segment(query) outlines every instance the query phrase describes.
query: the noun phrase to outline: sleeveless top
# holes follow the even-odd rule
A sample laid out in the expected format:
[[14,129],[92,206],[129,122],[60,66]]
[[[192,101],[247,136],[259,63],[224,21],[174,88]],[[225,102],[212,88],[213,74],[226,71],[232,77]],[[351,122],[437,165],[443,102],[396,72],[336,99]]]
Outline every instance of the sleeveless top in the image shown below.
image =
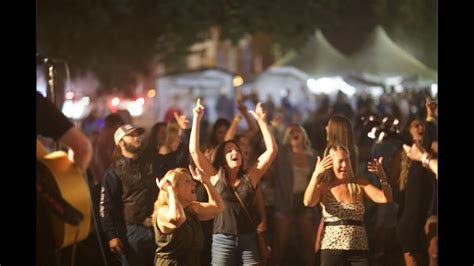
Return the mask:
[[293,194],[304,193],[309,182],[308,177],[308,173],[312,170],[309,165],[305,167],[300,167],[293,164],[292,166],[293,172],[294,181],[293,182],[293,186],[292,190]]
[[[368,243],[367,234],[364,225],[326,225],[323,230],[322,237],[321,249],[340,250],[368,250]],[[337,201],[333,194],[329,191],[325,196],[325,206],[323,206],[323,219],[325,223],[330,222],[335,222],[343,220],[354,220],[363,222],[365,209],[363,202],[363,191],[357,201],[349,203],[341,202]]]
[[[256,229],[251,223],[245,211],[236,197],[231,186],[225,178],[222,170],[218,172],[219,178],[214,187],[221,196],[225,204],[225,210],[214,219],[214,228],[213,230],[214,234],[223,234],[234,235],[252,233],[256,231]],[[246,206],[254,222],[258,221],[257,217],[255,194],[255,190],[246,174],[240,180],[237,186],[233,186]]]
[[155,265],[200,265],[200,253],[203,246],[204,238],[200,223],[196,215],[189,208],[185,208],[184,210],[186,217],[186,221],[176,230],[172,233],[168,234],[161,233],[156,224],[154,224],[155,234],[155,240],[157,247],[155,258]]

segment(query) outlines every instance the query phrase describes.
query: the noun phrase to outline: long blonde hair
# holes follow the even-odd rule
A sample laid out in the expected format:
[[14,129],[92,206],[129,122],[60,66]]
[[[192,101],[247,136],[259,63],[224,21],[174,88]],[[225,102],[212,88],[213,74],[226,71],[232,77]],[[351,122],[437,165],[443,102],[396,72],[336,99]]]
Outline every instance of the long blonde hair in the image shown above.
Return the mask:
[[[189,170],[188,170],[184,168],[174,168],[176,169],[169,170],[162,179],[168,180],[170,181],[172,186],[175,188],[178,186],[183,179],[190,176]],[[157,199],[154,204],[154,208],[153,212],[152,219],[154,225],[156,224],[158,215],[158,211],[161,207],[170,205],[169,204],[169,196],[167,191],[165,190],[160,190]]]
[[291,140],[290,136],[290,132],[293,127],[300,129],[303,135],[303,150],[308,153],[312,153],[311,143],[307,134],[305,130],[301,125],[297,124],[293,123],[295,124],[288,125],[285,131],[282,141],[282,145],[287,147],[291,149],[291,145],[290,140]]
[[[355,182],[356,178],[352,167],[352,163],[351,161],[351,166],[348,172],[348,184],[347,182],[348,189],[351,199],[355,201],[356,200],[360,197],[361,193],[361,189],[359,185]],[[347,153],[347,154],[350,159],[350,153],[348,148],[343,145],[337,144],[332,144],[325,149],[324,153],[324,157],[328,155],[332,152],[335,152],[339,150],[342,150]],[[326,182],[331,182],[335,180],[336,178],[333,168],[329,171],[325,171],[325,172],[322,178]]]

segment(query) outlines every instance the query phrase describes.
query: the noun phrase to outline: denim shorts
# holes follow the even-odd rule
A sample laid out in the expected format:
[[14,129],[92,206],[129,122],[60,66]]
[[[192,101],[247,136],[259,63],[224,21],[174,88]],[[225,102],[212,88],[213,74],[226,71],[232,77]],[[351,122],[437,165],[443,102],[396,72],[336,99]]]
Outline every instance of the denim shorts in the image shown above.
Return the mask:
[[222,234],[213,234],[212,251],[212,265],[224,265],[228,266],[247,265],[258,265],[260,258],[257,241],[257,233],[249,233],[247,234],[232,235]]

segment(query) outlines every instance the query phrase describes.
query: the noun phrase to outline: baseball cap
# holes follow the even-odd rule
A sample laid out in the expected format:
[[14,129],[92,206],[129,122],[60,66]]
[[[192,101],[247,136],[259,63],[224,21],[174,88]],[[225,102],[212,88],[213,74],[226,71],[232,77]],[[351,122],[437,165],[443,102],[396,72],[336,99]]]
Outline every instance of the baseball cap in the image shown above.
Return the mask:
[[118,142],[125,136],[135,131],[138,131],[139,134],[142,134],[146,131],[142,128],[139,128],[135,127],[130,124],[126,124],[122,126],[121,126],[115,131],[114,136],[114,140],[116,145],[118,145]]

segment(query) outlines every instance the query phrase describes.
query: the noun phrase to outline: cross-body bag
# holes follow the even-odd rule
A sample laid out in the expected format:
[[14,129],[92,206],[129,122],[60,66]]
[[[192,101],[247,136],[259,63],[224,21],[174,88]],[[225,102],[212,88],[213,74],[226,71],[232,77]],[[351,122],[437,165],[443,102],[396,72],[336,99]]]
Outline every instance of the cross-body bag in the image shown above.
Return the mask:
[[[257,233],[257,237],[259,252],[260,252],[261,260],[260,265],[266,265],[271,255],[271,247],[268,240],[267,239],[263,232],[259,233]],[[231,186],[231,188],[239,202],[246,214],[253,227],[257,230],[257,225],[252,218],[246,206],[233,186]],[[227,182],[224,182],[226,186],[228,186]]]

